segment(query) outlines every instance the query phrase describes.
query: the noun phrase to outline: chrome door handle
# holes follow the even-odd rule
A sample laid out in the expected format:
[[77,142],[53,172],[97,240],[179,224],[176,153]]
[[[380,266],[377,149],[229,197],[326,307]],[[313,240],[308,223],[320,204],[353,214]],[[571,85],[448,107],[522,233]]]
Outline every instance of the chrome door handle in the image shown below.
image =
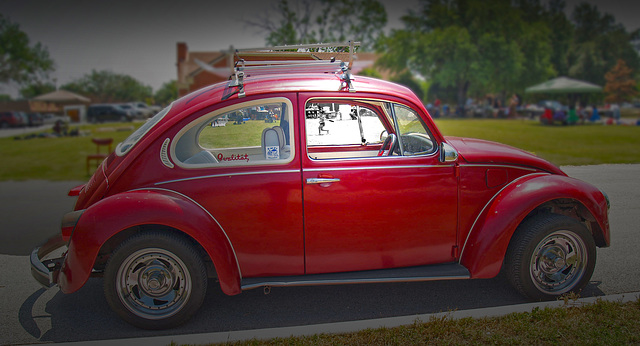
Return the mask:
[[341,180],[338,178],[308,178],[306,181],[307,184],[322,184],[338,182]]

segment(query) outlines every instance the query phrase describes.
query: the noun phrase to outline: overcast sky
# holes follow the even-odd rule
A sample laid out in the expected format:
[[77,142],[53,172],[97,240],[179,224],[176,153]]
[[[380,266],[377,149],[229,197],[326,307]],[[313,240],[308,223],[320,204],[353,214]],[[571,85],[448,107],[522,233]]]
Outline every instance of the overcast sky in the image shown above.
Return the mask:
[[[183,1],[113,0],[105,1],[83,0],[1,0],[0,12],[26,32],[32,43],[39,42],[46,46],[56,65],[55,77],[58,85],[67,83],[95,70],[109,70],[115,73],[130,75],[156,91],[162,84],[176,78],[176,42],[186,42],[191,51],[216,51],[227,49],[232,45],[237,48],[261,47],[265,45],[265,34],[243,24],[246,19],[263,18],[264,14],[276,1],[269,0],[217,1],[191,0]],[[640,27],[640,0],[589,0],[597,4],[600,11],[610,13],[630,31]],[[415,8],[417,0],[380,0],[386,7],[389,22],[386,29],[403,27],[399,19],[410,8]],[[0,93],[9,93],[16,97],[15,87],[0,84]],[[568,13],[580,0],[566,0]]]

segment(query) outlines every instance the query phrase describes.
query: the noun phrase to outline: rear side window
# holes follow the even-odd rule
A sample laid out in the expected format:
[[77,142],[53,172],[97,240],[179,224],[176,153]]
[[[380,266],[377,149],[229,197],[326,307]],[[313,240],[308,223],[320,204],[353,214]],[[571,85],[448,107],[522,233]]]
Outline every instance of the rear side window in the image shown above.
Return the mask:
[[171,109],[171,105],[170,105],[164,109],[148,120],[139,128],[135,131],[126,139],[117,146],[115,151],[118,156],[122,156],[129,152],[134,145],[147,133],[158,123],[159,123]]
[[272,98],[252,101],[214,111],[203,116],[186,126],[179,134],[172,151],[175,161],[185,168],[195,168],[228,165],[241,165],[286,163],[291,161],[294,156],[292,118],[293,120],[292,103],[287,98]]

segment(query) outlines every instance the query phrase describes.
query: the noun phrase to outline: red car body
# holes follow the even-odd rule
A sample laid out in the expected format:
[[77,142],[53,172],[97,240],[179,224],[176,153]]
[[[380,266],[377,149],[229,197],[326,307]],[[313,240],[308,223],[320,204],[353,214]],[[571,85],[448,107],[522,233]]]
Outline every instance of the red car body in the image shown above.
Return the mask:
[[[293,73],[256,76],[244,79],[243,94],[234,94],[238,87],[229,83],[216,84],[179,99],[158,115],[128,143],[124,141],[100,166],[88,183],[73,190],[70,194],[79,196],[74,211],[64,217],[62,235],[32,253],[32,273],[45,286],[58,285],[63,293],[73,293],[83,286],[90,276],[103,274],[113,253],[125,240],[149,229],[172,232],[189,241],[205,263],[209,276],[216,276],[224,293],[233,295],[258,286],[266,286],[472,278],[492,278],[500,272],[518,227],[533,216],[551,213],[576,220],[587,229],[597,247],[609,246],[608,200],[598,188],[568,176],[551,163],[519,149],[488,141],[443,136],[418,98],[407,88],[385,81],[357,76],[350,81],[355,92],[348,92],[342,79],[333,74]],[[251,153],[209,150],[216,159],[214,164],[187,164],[180,151],[191,151],[192,139],[213,127],[198,127],[204,117],[238,109],[238,113],[265,102],[274,110],[274,118],[284,127],[285,112],[290,120],[287,144],[279,149],[291,151],[287,160],[253,162]],[[403,147],[403,155],[391,148],[385,152],[384,135],[364,143],[310,145],[310,138],[328,139],[304,114],[309,104],[335,108],[330,114],[337,117],[346,106],[377,114],[386,135],[397,134],[391,142]],[[415,114],[424,128],[423,154],[406,153],[411,146],[395,126],[396,112]],[[63,256],[46,262],[42,255],[61,244],[69,247]],[[264,120],[249,120],[235,126],[228,120],[226,127],[241,128]],[[328,126],[341,126],[348,121],[328,117]],[[362,124],[376,119],[370,115],[358,120]],[[419,267],[423,274],[404,272]],[[136,324],[148,329],[155,325]],[[382,156],[366,154],[380,151]]]

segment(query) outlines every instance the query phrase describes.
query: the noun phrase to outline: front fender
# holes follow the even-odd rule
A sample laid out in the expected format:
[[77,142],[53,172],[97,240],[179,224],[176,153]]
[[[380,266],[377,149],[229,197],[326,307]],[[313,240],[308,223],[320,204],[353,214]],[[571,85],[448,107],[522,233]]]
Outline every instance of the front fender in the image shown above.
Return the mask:
[[241,293],[240,282],[241,275],[235,253],[227,235],[215,219],[201,206],[190,198],[175,191],[153,188],[131,191],[114,195],[97,202],[85,210],[75,226],[69,245],[69,249],[57,282],[63,293],[72,293],[84,285],[90,275],[101,247],[112,237],[125,230],[142,225],[162,225],[179,230],[190,236],[204,248],[215,266],[222,290],[229,295]]
[[526,216],[539,206],[550,201],[560,199],[569,199],[579,202],[593,216],[599,227],[593,230],[597,235],[602,237],[605,246],[609,245],[609,233],[608,210],[606,198],[600,190],[590,184],[571,177],[541,173],[535,173],[516,179],[496,194],[483,210],[472,227],[463,246],[459,262],[470,271],[472,278],[490,278],[496,276],[500,270],[510,241],[516,229]]

